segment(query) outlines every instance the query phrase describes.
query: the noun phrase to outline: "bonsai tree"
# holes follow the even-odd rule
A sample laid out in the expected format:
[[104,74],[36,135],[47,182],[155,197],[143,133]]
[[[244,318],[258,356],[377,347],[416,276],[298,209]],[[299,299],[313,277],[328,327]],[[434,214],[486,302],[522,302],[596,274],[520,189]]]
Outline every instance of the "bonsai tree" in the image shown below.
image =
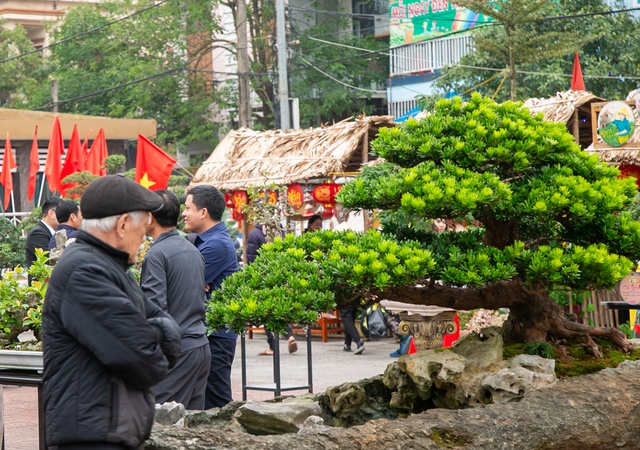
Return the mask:
[[[467,104],[459,98],[438,101],[423,120],[410,120],[396,128],[382,129],[371,147],[385,161],[363,169],[363,173],[339,192],[337,200],[350,209],[378,209],[382,229],[364,234],[324,232],[276,241],[261,252],[256,262],[283,253],[296,253],[319,266],[319,276],[328,281],[339,307],[361,299],[384,298],[414,304],[428,304],[463,310],[509,308],[509,316],[503,327],[504,342],[542,342],[573,338],[582,339],[597,357],[601,355],[593,337],[607,338],[626,351],[629,347],[625,334],[613,328],[593,327],[565,319],[562,309],[549,297],[552,290],[610,288],[631,271],[640,255],[640,226],[627,211],[637,192],[634,179],[618,179],[619,170],[582,151],[562,124],[545,122],[514,102],[498,104],[475,93]],[[461,232],[439,231],[432,226],[435,219],[465,221],[469,226]],[[299,294],[293,286],[286,291],[293,299]],[[283,262],[278,271],[288,273],[290,269]]]

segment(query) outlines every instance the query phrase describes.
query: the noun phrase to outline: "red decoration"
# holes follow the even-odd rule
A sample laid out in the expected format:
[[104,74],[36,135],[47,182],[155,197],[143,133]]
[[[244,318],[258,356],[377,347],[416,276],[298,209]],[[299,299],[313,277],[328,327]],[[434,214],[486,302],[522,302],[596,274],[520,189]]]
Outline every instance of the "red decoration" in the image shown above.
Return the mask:
[[276,205],[278,196],[276,191],[272,190],[267,190],[268,202],[274,205]]
[[339,192],[342,186],[338,184],[332,183],[325,183],[317,186],[313,189],[312,194],[313,198],[318,202],[323,204],[324,210],[323,218],[332,217],[334,213],[335,199],[336,194]]
[[311,193],[313,197],[317,202],[325,204],[335,204],[335,196],[340,190],[342,186],[338,184],[332,183],[327,183],[316,186]]
[[232,216],[235,221],[242,221],[244,217],[243,206],[248,203],[248,196],[246,192],[241,190],[236,190],[238,191],[233,191],[232,195],[233,205],[233,209]]
[[234,191],[226,191],[224,195],[226,207],[233,208],[234,204],[233,205],[233,200],[232,195]]
[[619,177],[624,178],[632,177],[636,178],[636,185],[640,188],[640,166],[634,165],[621,165],[618,167],[621,173]]
[[290,206],[295,210],[299,209],[302,206],[304,194],[302,188],[299,184],[290,184],[287,189],[287,201]]

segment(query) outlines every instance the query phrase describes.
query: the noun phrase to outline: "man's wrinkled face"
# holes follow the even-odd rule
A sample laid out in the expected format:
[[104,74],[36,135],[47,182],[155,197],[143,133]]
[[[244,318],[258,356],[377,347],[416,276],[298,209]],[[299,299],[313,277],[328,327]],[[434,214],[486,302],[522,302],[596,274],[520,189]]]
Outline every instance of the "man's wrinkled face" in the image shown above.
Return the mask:
[[134,221],[134,217],[127,213],[123,215],[119,221],[122,220],[122,239],[119,249],[129,253],[129,263],[133,264],[136,262],[140,246],[145,238],[146,232],[146,228],[150,215],[145,216],[143,220]]

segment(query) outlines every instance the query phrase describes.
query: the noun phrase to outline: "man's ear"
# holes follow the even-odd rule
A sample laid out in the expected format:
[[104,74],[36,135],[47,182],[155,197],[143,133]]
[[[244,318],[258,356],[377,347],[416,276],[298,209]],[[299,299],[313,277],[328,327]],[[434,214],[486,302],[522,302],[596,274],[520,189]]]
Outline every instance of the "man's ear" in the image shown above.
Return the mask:
[[116,223],[116,227],[115,227],[117,235],[120,237],[124,237],[126,233],[127,228],[131,225],[132,220],[131,216],[127,213],[123,213],[118,219]]
[[201,218],[204,219],[208,217],[209,215],[208,211],[206,207],[202,207],[200,211],[201,215]]

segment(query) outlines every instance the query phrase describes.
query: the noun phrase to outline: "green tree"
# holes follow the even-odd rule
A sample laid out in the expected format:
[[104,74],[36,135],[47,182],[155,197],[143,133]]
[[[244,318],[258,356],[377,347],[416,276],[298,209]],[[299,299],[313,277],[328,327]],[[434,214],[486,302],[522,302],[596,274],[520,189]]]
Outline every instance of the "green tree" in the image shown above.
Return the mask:
[[[639,47],[633,42],[621,45],[627,35],[637,28],[632,17],[627,14],[599,16],[582,16],[571,19],[572,16],[610,10],[601,0],[570,0],[559,2],[552,0],[531,1],[527,0],[508,0],[500,2],[489,2],[485,0],[461,0],[458,5],[489,15],[495,19],[495,24],[474,32],[473,37],[474,50],[460,60],[460,65],[443,70],[444,76],[439,84],[445,92],[463,92],[472,89],[487,95],[495,95],[497,100],[509,99],[514,100],[549,95],[568,88],[570,79],[552,74],[570,74],[575,51],[580,50],[585,74],[600,75],[635,73],[638,65],[630,72],[625,71],[637,62],[625,60],[630,48]],[[589,79],[587,88],[599,95],[598,84]],[[510,90],[500,91],[504,76],[509,79]],[[469,67],[471,66],[505,71],[500,73]]]
[[[371,114],[376,110],[370,100],[374,92],[373,85],[383,86],[388,74],[388,56],[379,50],[389,45],[371,37],[362,38],[346,33],[339,39],[328,37],[330,30],[325,24],[311,28],[300,34],[297,45],[293,47],[293,56],[291,64],[291,95],[300,99],[300,119],[302,127],[318,126],[322,123],[334,120],[342,120],[362,113]],[[362,53],[369,53],[365,58]]]
[[[194,2],[172,1],[151,8],[156,2],[149,0],[116,0],[95,5],[78,6],[68,10],[61,25],[53,34],[53,43],[63,42],[51,48],[49,60],[51,65],[50,76],[57,79],[61,112],[101,115],[119,118],[155,118],[158,122],[158,141],[182,145],[197,141],[213,145],[217,142],[218,125],[212,121],[211,107],[218,98],[209,74],[199,71],[201,59],[210,53],[213,32],[218,26],[212,15],[214,0]],[[51,101],[50,85],[46,84],[33,91],[33,101],[27,100],[24,106],[28,108],[41,107],[43,99]],[[108,24],[146,7],[150,8],[117,23]],[[85,31],[103,26],[100,30],[82,35]],[[81,37],[62,42],[77,35]],[[147,78],[143,83],[134,81]]]
[[[396,128],[381,130],[372,147],[386,162],[363,168],[363,173],[341,190],[337,198],[345,207],[381,210],[382,233],[374,231],[359,236],[354,233],[310,233],[269,244],[257,259],[274,257],[277,253],[302,254],[319,265],[322,280],[327,280],[339,306],[376,297],[411,303],[436,305],[460,310],[509,308],[509,316],[502,330],[505,342],[541,342],[572,338],[584,339],[595,355],[600,355],[592,336],[609,338],[623,349],[629,348],[625,335],[616,329],[595,327],[568,321],[549,293],[555,289],[585,290],[611,287],[630,272],[640,257],[640,222],[634,221],[627,210],[637,193],[633,179],[618,179],[619,171],[580,149],[562,124],[548,123],[511,101],[500,105],[475,93],[467,104],[458,98],[438,101],[427,117],[419,121],[410,120]],[[473,225],[461,232],[436,232],[427,224],[436,219],[464,220]],[[291,286],[287,299],[301,293]],[[289,268],[284,264],[280,270],[286,273]]]
[[[0,64],[0,100],[7,106],[18,106],[24,103],[32,87],[45,83],[46,75],[43,62],[35,50],[33,44],[28,37],[24,28],[19,25],[12,29],[2,28],[0,32],[0,60],[5,61]],[[25,53],[26,56],[16,57]]]

